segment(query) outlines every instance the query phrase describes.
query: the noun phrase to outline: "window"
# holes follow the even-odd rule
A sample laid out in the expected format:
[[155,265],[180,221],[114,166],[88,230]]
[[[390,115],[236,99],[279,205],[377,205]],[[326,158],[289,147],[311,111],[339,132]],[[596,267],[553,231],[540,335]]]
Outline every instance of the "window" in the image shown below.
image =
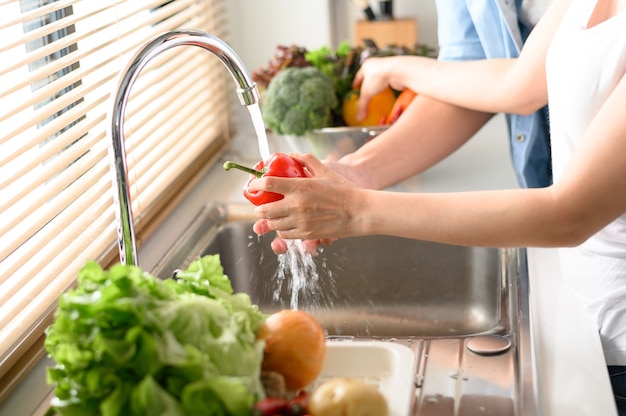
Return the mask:
[[[106,129],[110,93],[115,88],[118,73],[130,56],[145,42],[164,32],[179,28],[200,29],[220,37],[224,36],[225,14],[222,0],[0,0],[0,126],[0,381],[0,402],[11,388],[11,382],[28,363],[42,354],[41,342],[59,294],[72,285],[79,269],[87,259],[96,259],[106,264],[117,259],[116,228]],[[147,234],[167,209],[228,141],[227,95],[232,83],[219,60],[199,48],[179,47],[162,54],[143,70],[133,88],[126,112],[126,141],[138,241]]]

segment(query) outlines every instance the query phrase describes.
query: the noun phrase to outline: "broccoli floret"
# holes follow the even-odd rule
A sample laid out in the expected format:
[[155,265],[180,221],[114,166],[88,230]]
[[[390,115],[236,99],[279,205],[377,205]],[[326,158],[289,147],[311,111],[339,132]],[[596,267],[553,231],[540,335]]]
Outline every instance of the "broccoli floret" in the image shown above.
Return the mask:
[[277,134],[282,134],[300,136],[306,132],[315,129],[329,126],[332,122],[332,110],[338,103],[332,79],[316,67],[291,67],[282,70],[271,81],[263,97],[261,104],[263,118],[267,127]]

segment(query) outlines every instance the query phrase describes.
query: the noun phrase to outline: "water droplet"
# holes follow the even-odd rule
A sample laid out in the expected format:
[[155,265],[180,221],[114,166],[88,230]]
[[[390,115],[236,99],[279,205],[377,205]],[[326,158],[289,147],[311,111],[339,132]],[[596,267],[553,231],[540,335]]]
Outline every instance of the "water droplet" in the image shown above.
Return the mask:
[[287,252],[278,255],[278,268],[272,280],[274,283],[274,300],[281,297],[283,287],[283,283],[287,282],[287,289],[289,289],[289,300],[290,308],[295,310],[299,308],[301,297],[307,301],[307,307],[312,310],[319,310],[323,309],[322,298],[316,295],[318,291],[319,281],[319,276],[313,254],[307,252],[301,240],[287,240]]

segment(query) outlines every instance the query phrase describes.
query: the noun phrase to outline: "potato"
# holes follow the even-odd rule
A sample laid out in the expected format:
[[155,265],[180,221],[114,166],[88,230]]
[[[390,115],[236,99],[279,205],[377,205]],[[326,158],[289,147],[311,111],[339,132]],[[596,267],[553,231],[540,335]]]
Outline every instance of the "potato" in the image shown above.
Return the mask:
[[324,383],[313,392],[309,400],[309,413],[313,416],[388,416],[388,407],[385,398],[376,387],[357,379],[341,377],[342,378],[334,378]]

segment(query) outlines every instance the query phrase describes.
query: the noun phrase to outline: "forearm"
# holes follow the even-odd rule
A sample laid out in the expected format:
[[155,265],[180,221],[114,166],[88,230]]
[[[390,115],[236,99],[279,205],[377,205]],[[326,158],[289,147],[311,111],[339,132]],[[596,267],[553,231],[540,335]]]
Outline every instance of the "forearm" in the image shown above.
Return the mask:
[[[375,196],[369,190],[360,190],[356,201],[352,234],[357,235],[384,234],[451,244],[492,247],[521,247],[532,246],[551,247],[572,245],[574,242],[562,224],[567,224],[567,220],[554,202],[551,190],[545,189],[522,189],[506,191],[493,191],[458,193],[426,194],[417,194],[386,192]],[[537,207],[541,207],[542,212],[538,214]]]
[[458,193],[433,193],[427,194],[379,191],[361,188],[329,169],[312,155],[294,155],[312,176],[305,178],[285,178],[266,176],[252,182],[251,190],[276,192],[285,195],[284,199],[256,207],[255,212],[265,226],[265,231],[276,230],[280,238],[326,239],[375,234],[389,235],[454,244],[499,247],[543,246],[550,247],[579,245],[626,211],[626,178],[626,162],[620,149],[624,148],[626,125],[618,110],[624,107],[624,101],[615,92],[616,98],[599,113],[580,144],[562,178],[552,186],[544,188]]
[[491,118],[492,114],[473,111],[418,95],[398,120],[385,132],[356,151],[341,158],[340,163],[349,167],[360,179],[358,185],[372,189],[382,189],[422,172],[436,164],[455,151],[469,139]]
[[[435,99],[478,111],[496,113],[501,112],[523,114],[529,114],[544,106],[548,100],[545,85],[545,76],[542,68],[535,68],[532,62],[521,62],[517,59],[495,59],[458,62],[452,61],[439,61],[429,58],[408,56],[399,58],[394,64],[389,66],[389,77],[393,83],[403,84],[420,94],[426,95]],[[405,70],[397,71],[399,65],[413,68],[410,75]],[[528,76],[529,71],[535,75]],[[523,71],[526,76],[520,76]]]
[[381,79],[389,79],[391,85],[402,85],[439,100],[481,111],[495,113],[499,112],[525,114],[531,113],[547,104],[547,87],[545,71],[545,59],[549,45],[561,19],[571,0],[555,0],[529,36],[518,59],[496,59],[454,62],[445,62],[423,57],[398,57],[396,61],[387,61]]

